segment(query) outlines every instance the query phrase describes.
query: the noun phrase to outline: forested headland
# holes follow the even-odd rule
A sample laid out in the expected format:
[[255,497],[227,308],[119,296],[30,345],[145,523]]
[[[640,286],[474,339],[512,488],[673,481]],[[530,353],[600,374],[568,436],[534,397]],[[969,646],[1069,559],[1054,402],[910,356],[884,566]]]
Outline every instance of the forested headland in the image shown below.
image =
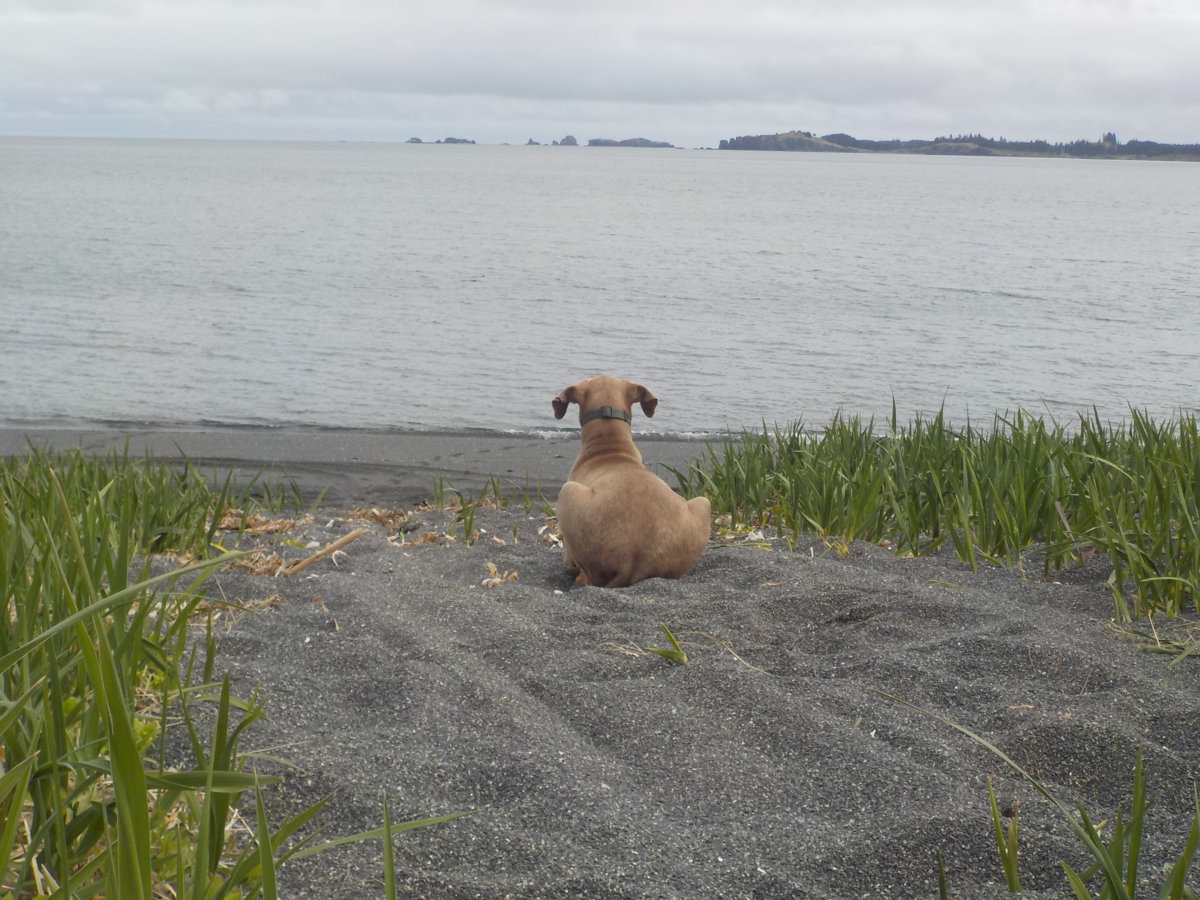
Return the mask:
[[1119,141],[1115,133],[1108,132],[1095,142],[1082,139],[1065,143],[1051,143],[1044,140],[1014,141],[975,134],[937,137],[931,140],[868,140],[841,133],[819,136],[802,130],[785,133],[738,137],[720,141],[719,150],[773,150],[778,151],[908,153],[938,155],[1070,157],[1078,158],[1192,160],[1200,162],[1200,144],[1170,144],[1144,140]]

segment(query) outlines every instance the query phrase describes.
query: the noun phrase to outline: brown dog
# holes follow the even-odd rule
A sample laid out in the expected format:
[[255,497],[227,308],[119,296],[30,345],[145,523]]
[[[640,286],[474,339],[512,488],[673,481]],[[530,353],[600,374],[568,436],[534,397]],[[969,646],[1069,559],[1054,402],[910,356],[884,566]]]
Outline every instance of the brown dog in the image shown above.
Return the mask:
[[643,386],[609,376],[599,376],[565,388],[552,402],[556,418],[563,418],[571,402],[580,406],[581,448],[558,498],[558,519],[564,546],[564,563],[569,571],[580,573],[579,582],[603,587],[622,587],[650,577],[678,578],[691,569],[707,545],[711,527],[711,505],[705,496],[686,501],[657,476],[647,470],[632,439],[632,404],[640,402],[644,415],[653,417],[658,399]]

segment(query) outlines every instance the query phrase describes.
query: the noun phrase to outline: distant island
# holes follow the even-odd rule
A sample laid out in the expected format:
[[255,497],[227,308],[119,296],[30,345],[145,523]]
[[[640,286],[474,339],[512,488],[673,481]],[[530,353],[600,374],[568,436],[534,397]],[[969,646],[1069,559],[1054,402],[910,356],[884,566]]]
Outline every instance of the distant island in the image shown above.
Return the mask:
[[596,138],[588,140],[588,146],[595,147],[628,147],[651,148],[662,148],[675,149],[671,143],[650,141],[644,138],[635,138],[618,141],[604,138]]
[[[661,148],[676,149],[671,143],[651,141],[644,138],[635,138],[618,141],[604,138],[589,139],[587,146],[596,147],[620,147]],[[579,146],[578,140],[572,135],[566,135],[560,140],[552,141],[552,146]],[[438,144],[476,144],[474,140],[452,137],[432,142]],[[412,144],[426,143],[419,137],[412,137],[406,142]],[[537,141],[530,137],[525,146],[543,146]]]
[[[474,145],[476,141],[467,139],[452,137],[432,142],[436,144],[469,144]],[[424,143],[420,137],[412,137],[405,143],[416,144]]]
[[940,155],[1066,157],[1075,158],[1188,160],[1200,162],[1200,144],[1165,144],[1152,141],[1134,140],[1121,143],[1114,132],[1105,133],[1099,141],[1078,140],[1067,143],[1050,143],[1044,140],[1028,141],[1011,141],[974,135],[940,137],[930,140],[897,140],[879,141],[858,139],[843,133],[830,134],[819,137],[809,132],[795,131],[787,133],[737,137],[720,141],[719,150],[765,150],[798,152],[893,153]]
[[[567,135],[561,140],[552,140],[551,146],[578,146],[578,140],[572,135]],[[529,146],[542,146],[542,144],[530,137],[526,145]]]

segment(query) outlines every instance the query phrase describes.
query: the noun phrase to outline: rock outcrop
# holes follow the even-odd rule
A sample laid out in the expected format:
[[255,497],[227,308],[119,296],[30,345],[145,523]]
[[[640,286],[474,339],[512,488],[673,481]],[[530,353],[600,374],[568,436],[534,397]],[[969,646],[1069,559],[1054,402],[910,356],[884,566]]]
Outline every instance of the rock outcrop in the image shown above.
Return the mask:
[[664,142],[657,142],[642,138],[635,138],[618,141],[610,139],[598,138],[588,140],[588,146],[607,147],[628,147],[651,148],[674,148],[674,145]]

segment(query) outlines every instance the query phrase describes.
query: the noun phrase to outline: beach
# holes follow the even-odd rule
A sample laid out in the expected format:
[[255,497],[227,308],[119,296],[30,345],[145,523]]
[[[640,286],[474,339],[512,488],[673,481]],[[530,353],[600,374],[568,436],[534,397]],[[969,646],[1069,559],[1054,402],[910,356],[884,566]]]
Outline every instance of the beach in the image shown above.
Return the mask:
[[[267,798],[274,822],[333,795],[316,821],[325,839],[378,827],[385,795],[396,821],[466,812],[472,815],[396,837],[400,892],[415,897],[829,898],[938,896],[936,852],[943,856],[951,897],[986,898],[1005,894],[988,803],[989,778],[1006,815],[1019,814],[1024,897],[1068,897],[1060,859],[1081,872],[1090,862],[1059,812],[998,758],[944,721],[972,729],[1042,781],[1065,804],[1108,823],[1129,800],[1133,768],[1140,752],[1148,772],[1150,801],[1141,872],[1154,891],[1186,840],[1200,768],[1200,660],[1144,652],[1146,641],[1114,626],[1104,560],[1051,576],[983,564],[975,573],[950,553],[899,559],[888,547],[802,536],[793,548],[769,534],[716,534],[694,570],[678,581],[651,579],[621,590],[578,586],[565,574],[547,505],[569,469],[578,437],[445,433],[277,432],[273,431],[31,432],[33,444],[98,452],[114,447],[239,474],[286,472],[317,509],[291,517],[281,534],[247,532],[239,546],[294,561],[361,529],[340,551],[287,578],[236,567],[215,574],[208,591],[234,605],[217,618],[217,673],[228,672],[239,697],[261,691],[269,715],[243,738],[243,748],[265,754],[254,766],[284,778]],[[281,872],[281,895],[298,898],[383,897],[380,842],[369,841],[290,863]],[[438,478],[469,493],[494,477],[514,493],[511,505],[475,509],[470,520],[443,509],[416,509]],[[639,446],[651,467],[685,466],[704,446],[684,440],[641,440]],[[648,649],[667,647],[666,624],[689,658],[677,665]],[[22,453],[25,437],[2,431],[0,453]],[[1189,624],[1157,622],[1162,637]]]
[[[439,478],[448,489],[479,493],[495,478],[499,487],[516,492],[544,492],[553,496],[568,473],[579,442],[574,432],[536,434],[477,431],[376,431],[237,428],[113,430],[93,429],[0,428],[0,456],[22,455],[30,445],[58,450],[81,449],[90,454],[127,451],[132,458],[150,457],[175,463],[188,460],[218,483],[231,473],[236,483],[284,481],[295,486],[304,500],[336,508],[363,505],[411,507],[428,498]],[[704,452],[704,442],[656,435],[638,439],[645,463],[661,475],[668,474],[662,466],[681,468]]]

